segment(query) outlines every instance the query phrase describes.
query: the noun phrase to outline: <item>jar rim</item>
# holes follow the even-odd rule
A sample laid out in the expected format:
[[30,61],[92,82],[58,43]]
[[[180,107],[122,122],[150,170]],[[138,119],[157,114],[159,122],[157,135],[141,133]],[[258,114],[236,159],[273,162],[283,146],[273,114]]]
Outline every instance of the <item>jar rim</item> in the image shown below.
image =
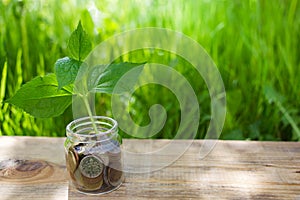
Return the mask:
[[88,117],[82,117],[74,120],[69,123],[66,127],[67,136],[74,136],[80,138],[82,137],[89,138],[100,136],[103,136],[113,132],[117,130],[118,125],[117,121],[112,118],[105,116],[92,116],[92,117],[95,121],[104,120],[108,122],[102,122],[102,124],[110,125],[111,126],[108,130],[104,131],[97,131],[97,133],[91,134],[77,133],[80,131],[74,131],[74,125],[77,129],[76,124],[84,123],[85,122],[89,124],[93,124],[92,123],[90,120],[92,118]]

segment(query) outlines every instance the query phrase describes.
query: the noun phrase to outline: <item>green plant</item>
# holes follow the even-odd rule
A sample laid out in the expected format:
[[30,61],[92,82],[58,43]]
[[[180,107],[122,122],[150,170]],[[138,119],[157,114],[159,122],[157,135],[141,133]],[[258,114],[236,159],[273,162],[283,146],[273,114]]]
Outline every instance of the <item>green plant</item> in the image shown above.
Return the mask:
[[[195,1],[176,0],[168,1],[152,0],[148,1],[116,0],[113,4],[107,0],[98,1],[56,0],[44,2],[36,1],[4,0],[0,2],[0,77],[1,81],[0,110],[0,135],[53,136],[64,136],[63,128],[66,121],[70,121],[72,117],[70,106],[60,117],[48,118],[34,118],[16,107],[9,104],[2,104],[3,100],[8,98],[15,94],[22,84],[30,80],[37,75],[43,75],[53,71],[53,67],[56,60],[67,55],[67,40],[80,18],[85,30],[96,44],[117,33],[135,28],[152,27],[158,27],[167,28],[181,32],[192,38],[204,47],[215,62],[221,73],[226,88],[227,110],[226,120],[220,139],[276,140],[299,140],[292,121],[285,117],[277,103],[269,101],[265,94],[264,89],[266,85],[272,86],[275,91],[284,97],[282,104],[298,127],[300,123],[300,97],[299,93],[300,59],[299,55],[300,39],[300,0],[284,1],[280,0],[268,1],[254,0],[234,1],[230,0],[214,1],[201,0]],[[136,100],[128,108],[132,117],[138,124],[145,125],[149,123],[148,108],[158,103],[164,106],[168,112],[168,118],[164,127],[154,138],[173,138],[176,133],[180,123],[180,116],[179,107],[172,93],[158,85],[147,85],[135,91],[132,100]],[[140,55],[132,54],[121,57],[119,61],[142,62],[146,59],[149,62],[156,62],[172,66],[187,78],[196,92],[201,108],[201,119],[197,139],[201,139],[206,133],[210,118],[210,97],[204,82],[192,72],[193,67],[186,64],[182,59],[169,56],[165,53],[148,51]],[[99,94],[97,114],[111,116],[110,95],[104,94]],[[124,7],[131,9],[120,9]]]
[[[120,78],[126,73],[135,67],[144,65],[141,63],[131,63],[127,62],[115,63],[110,63],[106,65],[89,66],[84,60],[91,51],[92,49],[92,44],[87,34],[82,27],[81,22],[79,22],[76,30],[71,33],[68,44],[69,56],[57,60],[55,64],[55,73],[51,73],[44,76],[39,76],[34,78],[22,86],[13,97],[5,101],[18,107],[35,117],[40,118],[46,118],[59,116],[71,105],[74,95],[79,97],[84,104],[88,115],[93,122],[93,114],[89,104],[89,94],[95,92],[112,94],[113,93],[121,93],[127,90],[133,85],[142,69],[141,67],[133,73],[131,73],[131,79],[127,86],[114,92],[114,88]],[[93,123],[95,131],[97,130],[96,125]],[[81,77],[78,78],[78,73],[81,73]]]

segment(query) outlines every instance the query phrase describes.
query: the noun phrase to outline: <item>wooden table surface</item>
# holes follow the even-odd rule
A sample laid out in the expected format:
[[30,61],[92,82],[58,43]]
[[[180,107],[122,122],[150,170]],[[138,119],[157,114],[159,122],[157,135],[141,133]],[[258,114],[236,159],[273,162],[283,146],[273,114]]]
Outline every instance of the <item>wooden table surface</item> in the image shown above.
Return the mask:
[[[203,158],[199,157],[199,150],[208,141],[200,140],[194,141],[190,147],[179,159],[169,166],[155,172],[138,174],[134,173],[126,173],[126,180],[118,190],[105,195],[95,196],[80,194],[69,184],[65,164],[63,138],[21,137],[15,137],[1,136],[0,141],[0,200],[27,199],[33,200],[38,199],[56,199],[60,200],[69,199],[131,199],[252,199],[276,199],[280,200],[287,199],[300,199],[300,143],[292,142],[262,142],[240,141],[217,141],[212,151]],[[148,144],[163,145],[170,141],[164,140],[124,140],[124,146],[135,148],[143,148]],[[177,141],[184,143],[188,141]],[[155,166],[155,162],[150,164]]]

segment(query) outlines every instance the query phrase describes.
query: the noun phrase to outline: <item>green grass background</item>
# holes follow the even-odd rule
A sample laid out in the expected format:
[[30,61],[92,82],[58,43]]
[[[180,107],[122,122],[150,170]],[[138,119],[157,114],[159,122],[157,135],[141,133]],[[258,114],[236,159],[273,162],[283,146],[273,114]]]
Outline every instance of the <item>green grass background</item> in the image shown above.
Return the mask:
[[[133,0],[103,0],[99,1],[63,0],[38,1],[30,0],[0,0],[0,69],[1,75],[0,100],[1,104],[0,121],[0,135],[61,136],[65,136],[65,127],[72,119],[72,110],[68,109],[62,116],[50,119],[35,119],[17,108],[7,104],[3,104],[3,100],[12,96],[20,86],[37,75],[42,75],[53,72],[54,63],[58,58],[66,56],[68,38],[80,20],[93,41],[94,45],[117,33],[135,28],[150,27],[162,27],[179,31],[195,40],[204,47],[219,68],[225,85],[227,98],[227,113],[221,139],[277,140],[299,140],[300,106],[300,0],[275,0],[271,1],[263,0],[176,0],[172,1],[150,0],[143,1]],[[130,114],[137,124],[145,125],[149,123],[148,108],[152,105],[158,103],[166,108],[168,115],[168,119],[163,129],[154,138],[172,138],[176,133],[180,120],[180,109],[175,96],[167,89],[157,85],[147,85],[137,90],[134,94],[134,102],[130,106]],[[199,104],[201,108],[201,118],[197,138],[204,138],[210,118],[210,100],[208,92],[202,79],[194,76],[193,69],[184,60],[159,52],[151,52],[151,58],[164,64],[171,65],[188,79],[198,95]],[[106,95],[99,95],[97,104],[101,107],[97,114],[110,116],[110,97]],[[141,54],[132,53],[127,59],[139,59]],[[130,137],[123,133],[124,137]]]

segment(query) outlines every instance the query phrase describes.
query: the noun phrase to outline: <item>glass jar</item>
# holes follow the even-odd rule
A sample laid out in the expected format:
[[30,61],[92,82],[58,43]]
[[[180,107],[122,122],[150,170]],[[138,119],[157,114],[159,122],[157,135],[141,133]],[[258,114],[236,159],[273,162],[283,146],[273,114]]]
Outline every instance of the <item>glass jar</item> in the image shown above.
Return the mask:
[[96,194],[102,194],[110,192],[118,188],[124,180],[124,177],[122,169],[121,146],[121,141],[118,132],[118,124],[114,119],[102,116],[93,116],[92,121],[90,117],[85,117],[77,119],[68,124],[66,128],[66,133],[67,137],[64,144],[65,148],[66,164],[71,180],[76,189],[83,193]]

